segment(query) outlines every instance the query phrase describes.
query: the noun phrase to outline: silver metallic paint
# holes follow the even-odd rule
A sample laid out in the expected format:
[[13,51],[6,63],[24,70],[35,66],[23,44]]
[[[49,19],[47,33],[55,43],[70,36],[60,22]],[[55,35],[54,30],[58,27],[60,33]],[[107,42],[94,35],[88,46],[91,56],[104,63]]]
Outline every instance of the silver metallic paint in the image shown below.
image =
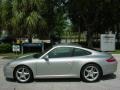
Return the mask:
[[[78,78],[80,77],[80,73],[81,69],[85,64],[90,63],[94,63],[98,64],[101,68],[103,72],[103,75],[110,74],[110,73],[114,73],[117,69],[117,61],[115,62],[113,62],[109,63],[105,61],[113,56],[107,53],[101,52],[100,52],[89,49],[74,45],[59,45],[54,47],[44,54],[39,58],[35,58],[31,57],[34,55],[28,55],[18,58],[18,59],[8,63],[4,68],[4,74],[6,78],[14,78],[13,75],[13,73],[16,67],[20,65],[25,65],[29,67],[32,70],[34,78],[71,78]],[[68,47],[79,48],[91,52],[91,55],[83,56],[73,57],[57,58],[50,58],[47,62],[44,58],[49,52],[58,47]]]

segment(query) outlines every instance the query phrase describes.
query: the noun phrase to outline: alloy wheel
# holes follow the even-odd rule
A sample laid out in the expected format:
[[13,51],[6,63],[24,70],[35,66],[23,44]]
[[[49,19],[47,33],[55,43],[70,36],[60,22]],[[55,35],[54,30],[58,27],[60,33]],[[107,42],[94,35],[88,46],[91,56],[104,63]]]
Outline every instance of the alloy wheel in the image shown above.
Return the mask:
[[24,66],[20,66],[22,67],[18,67],[16,70],[16,73],[15,73],[17,81],[20,82],[24,83],[29,81],[30,80],[32,76],[31,75],[30,69]]
[[92,82],[100,80],[101,76],[102,76],[102,72],[99,66],[95,64],[88,64],[84,66],[81,72],[81,79],[82,77],[83,81]]

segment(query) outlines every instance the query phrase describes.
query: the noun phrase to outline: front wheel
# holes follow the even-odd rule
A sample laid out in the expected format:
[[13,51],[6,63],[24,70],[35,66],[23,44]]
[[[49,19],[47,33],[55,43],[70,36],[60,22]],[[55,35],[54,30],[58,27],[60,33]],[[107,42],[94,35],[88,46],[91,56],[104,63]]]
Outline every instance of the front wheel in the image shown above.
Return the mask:
[[95,64],[88,64],[84,66],[81,71],[81,79],[82,77],[83,81],[90,82],[94,82],[100,80],[101,76],[102,76],[102,72],[99,66]]
[[18,66],[15,71],[14,75],[16,80],[21,83],[25,83],[31,81],[33,79],[33,75],[31,70],[26,66]]

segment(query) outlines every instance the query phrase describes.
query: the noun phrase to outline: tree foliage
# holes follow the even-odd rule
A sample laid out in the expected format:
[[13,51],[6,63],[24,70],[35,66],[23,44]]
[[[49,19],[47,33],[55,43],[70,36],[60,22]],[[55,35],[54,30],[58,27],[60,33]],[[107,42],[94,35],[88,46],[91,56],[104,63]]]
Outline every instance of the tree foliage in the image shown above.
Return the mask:
[[2,23],[1,24],[3,29],[6,30],[10,30],[11,28],[11,24],[12,10],[12,0],[2,0],[1,5],[1,17]]
[[2,8],[1,10],[2,7],[1,6],[2,0],[0,0],[0,36],[1,34],[1,21],[2,23],[1,17],[2,12],[1,14],[1,12]]
[[2,27],[2,29],[7,30],[18,37],[22,37],[26,36],[26,35],[30,37],[34,35],[35,33],[39,37],[49,36],[50,31],[51,33],[55,31],[60,32],[64,29],[65,25],[65,20],[66,18],[64,14],[65,14],[64,9],[64,4],[66,0],[0,0],[0,20],[1,20],[0,24]]
[[111,29],[114,25],[114,24],[118,23],[120,19],[118,19],[119,13],[120,13],[119,10],[120,8],[119,7],[120,3],[119,0],[69,0],[69,5],[68,3],[69,11],[69,16],[71,19],[71,20],[76,27],[82,27],[80,26],[85,27],[80,29],[82,31],[87,31],[87,42],[89,47],[92,47],[92,39],[93,41],[92,37],[94,32],[98,32],[102,33],[109,29]]
[[118,0],[0,0],[0,29],[3,30],[1,29],[7,30],[13,34],[20,37],[26,36],[26,35],[30,37],[37,34],[37,35],[39,38],[44,37],[44,38],[49,37],[49,34],[55,32],[60,33],[64,32],[63,31],[66,27],[68,22],[67,21],[69,18],[72,22],[72,24],[75,29],[74,31],[81,32],[87,31],[87,40],[88,46],[92,47],[92,37],[94,32],[104,33],[104,32],[108,30],[113,30],[115,33],[114,26],[114,25],[118,25],[120,22],[120,1]]
[[12,24],[14,28],[15,29],[19,31],[22,30],[24,31],[21,31],[21,35],[23,35],[23,33],[25,33],[30,36],[32,35],[33,31],[37,30],[37,27],[41,28],[39,29],[46,27],[46,25],[47,25],[45,20],[42,16],[42,9],[44,9],[43,7],[44,3],[45,5],[44,0],[13,0],[13,7],[12,11],[13,13]]

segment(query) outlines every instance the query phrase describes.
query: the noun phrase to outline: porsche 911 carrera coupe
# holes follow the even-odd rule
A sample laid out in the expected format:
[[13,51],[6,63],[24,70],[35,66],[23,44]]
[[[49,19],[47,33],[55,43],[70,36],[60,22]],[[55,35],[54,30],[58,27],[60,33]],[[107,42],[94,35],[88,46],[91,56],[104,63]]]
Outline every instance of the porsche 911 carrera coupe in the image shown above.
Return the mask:
[[56,45],[45,53],[41,55],[42,54],[37,54],[25,55],[16,59],[17,60],[13,60],[5,65],[4,68],[4,74],[6,78],[9,78],[17,80],[18,82],[25,83],[37,78],[72,78],[81,78],[81,80],[88,82],[93,82],[98,81],[100,80],[102,76],[113,73],[117,70],[117,60],[111,55],[105,52],[95,50],[82,47],[83,46],[75,45]]

